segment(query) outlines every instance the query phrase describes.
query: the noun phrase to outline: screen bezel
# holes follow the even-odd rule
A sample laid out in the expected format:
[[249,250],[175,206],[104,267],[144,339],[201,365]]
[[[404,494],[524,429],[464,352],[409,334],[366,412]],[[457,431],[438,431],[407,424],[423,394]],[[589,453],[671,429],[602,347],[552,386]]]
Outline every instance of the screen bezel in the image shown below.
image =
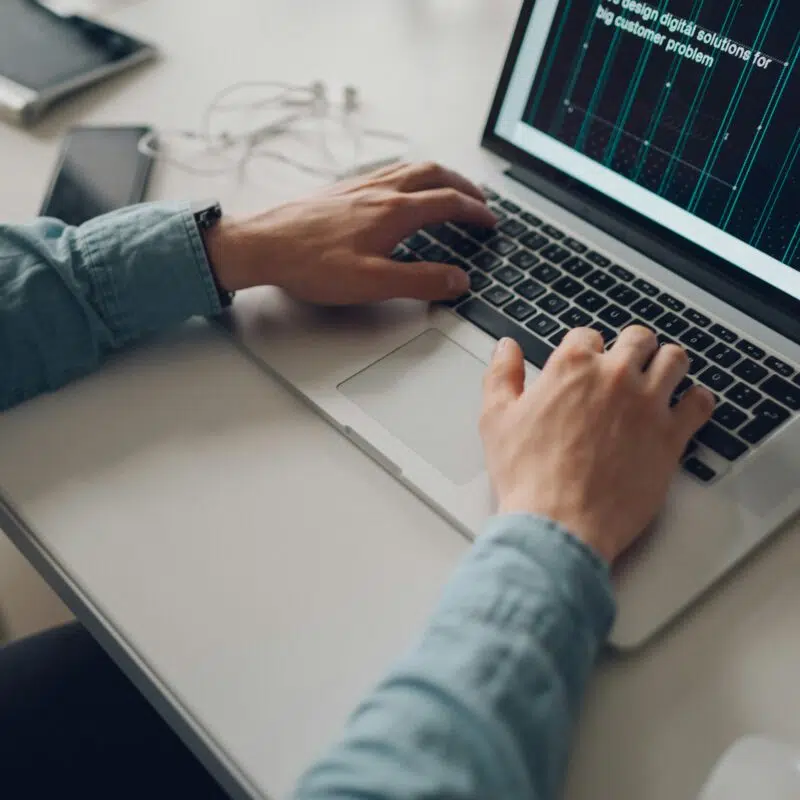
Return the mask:
[[655,261],[795,342],[800,343],[800,301],[711,252],[695,244],[516,146],[496,132],[499,116],[530,20],[537,0],[523,0],[523,4],[500,77],[482,138],[482,146],[512,164],[510,175],[521,180],[535,190]]
[[[53,171],[51,180],[40,208],[39,216],[47,216],[47,210],[52,202],[55,195],[55,190],[72,142],[83,133],[137,133],[139,140],[153,131],[149,126],[75,126],[70,129],[65,137],[60,149],[57,165]],[[136,204],[144,200],[153,165],[153,158],[141,152],[138,148],[133,148],[132,154],[136,159],[136,178],[132,185],[125,206]]]

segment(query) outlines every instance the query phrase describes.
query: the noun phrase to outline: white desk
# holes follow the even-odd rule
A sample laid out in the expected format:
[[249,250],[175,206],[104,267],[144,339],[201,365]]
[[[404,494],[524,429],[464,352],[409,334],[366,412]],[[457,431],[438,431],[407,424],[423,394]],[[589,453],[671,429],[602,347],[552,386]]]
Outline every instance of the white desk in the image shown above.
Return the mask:
[[[467,544],[448,526],[243,357],[217,332],[199,322],[170,337],[119,357],[97,375],[0,417],[0,482],[27,524],[7,531],[215,771],[240,786],[241,795],[285,797],[301,768],[335,736],[350,708],[418,631],[447,574]],[[301,81],[324,76],[334,83],[357,82],[368,99],[380,106],[382,124],[411,131],[421,146],[458,164],[482,164],[474,145],[516,15],[514,0],[385,0],[381,1],[239,0],[199,6],[189,0],[147,0],[116,11],[110,19],[160,43],[167,57],[158,65],[118,80],[57,113],[33,135],[0,128],[0,218],[21,220],[35,213],[55,157],[58,137],[68,123],[148,121],[167,127],[192,124],[209,92],[233,80],[255,76]],[[573,761],[569,800],[670,800],[693,797],[716,756],[739,735],[760,731],[800,740],[800,696],[795,675],[800,664],[800,540],[795,530],[773,543],[674,631],[635,658],[604,663],[592,688]],[[220,195],[229,208],[249,210],[307,187],[280,170],[269,188],[195,179],[161,167],[153,184],[153,197]]]

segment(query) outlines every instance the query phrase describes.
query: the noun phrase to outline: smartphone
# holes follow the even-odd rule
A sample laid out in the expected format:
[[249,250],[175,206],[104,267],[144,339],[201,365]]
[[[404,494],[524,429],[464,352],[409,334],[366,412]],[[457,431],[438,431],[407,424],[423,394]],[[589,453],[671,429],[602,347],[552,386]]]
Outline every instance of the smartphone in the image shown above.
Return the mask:
[[55,173],[40,211],[41,216],[55,217],[70,225],[79,225],[95,217],[126,206],[140,202],[144,199],[152,166],[152,157],[139,152],[138,145],[143,136],[150,134],[150,128],[143,127],[77,127],[70,130],[64,141]]

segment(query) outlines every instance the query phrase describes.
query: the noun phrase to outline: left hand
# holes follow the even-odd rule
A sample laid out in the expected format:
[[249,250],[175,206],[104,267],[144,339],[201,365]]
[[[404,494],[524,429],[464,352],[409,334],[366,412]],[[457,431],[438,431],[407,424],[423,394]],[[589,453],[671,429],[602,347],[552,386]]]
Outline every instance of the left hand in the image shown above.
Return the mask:
[[333,186],[316,197],[284,205],[245,220],[224,219],[205,236],[212,266],[223,289],[234,291],[256,285],[270,285],[282,288],[295,299],[323,305],[343,305],[381,301],[398,297],[432,300],[456,297],[466,292],[470,281],[458,266],[435,263],[396,263],[388,257],[398,243],[423,227],[448,221],[491,227],[497,223],[478,187],[454,172],[435,163],[393,166],[365,177]]

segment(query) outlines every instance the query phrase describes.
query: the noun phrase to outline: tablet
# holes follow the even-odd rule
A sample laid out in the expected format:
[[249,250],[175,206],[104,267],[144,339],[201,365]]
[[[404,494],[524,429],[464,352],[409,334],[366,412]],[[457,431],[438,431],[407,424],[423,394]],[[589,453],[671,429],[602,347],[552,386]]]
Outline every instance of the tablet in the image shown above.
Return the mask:
[[76,90],[136,64],[154,58],[157,52],[152,46],[122,33],[80,16],[61,17],[32,0],[1,0],[0,5],[0,116],[9,121],[23,125],[31,124],[53,103]]

